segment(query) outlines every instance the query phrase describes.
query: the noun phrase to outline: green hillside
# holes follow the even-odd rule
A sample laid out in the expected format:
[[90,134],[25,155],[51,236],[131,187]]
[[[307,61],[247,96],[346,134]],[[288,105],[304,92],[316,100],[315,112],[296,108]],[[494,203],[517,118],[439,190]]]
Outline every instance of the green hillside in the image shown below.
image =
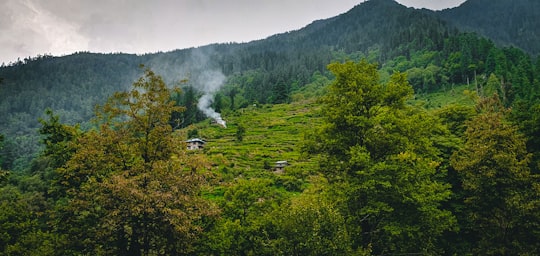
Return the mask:
[[[31,160],[39,151],[37,131],[40,125],[38,121],[48,107],[61,116],[63,121],[71,124],[78,123],[89,129],[88,121],[96,104],[103,104],[105,99],[117,91],[125,90],[141,73],[137,66],[143,64],[162,76],[168,85],[176,85],[187,78],[188,82],[182,84],[184,91],[192,94],[179,100],[188,106],[182,127],[205,118],[191,103],[203,94],[209,73],[215,72],[225,76],[224,84],[216,95],[222,99],[219,103],[232,110],[255,104],[277,104],[290,102],[296,92],[311,94],[309,85],[319,76],[329,77],[326,65],[334,61],[357,60],[364,58],[377,62],[390,73],[394,70],[408,73],[412,85],[418,93],[432,92],[474,80],[475,75],[487,77],[493,73],[513,85],[517,96],[536,97],[536,91],[523,91],[523,87],[532,88],[534,77],[533,70],[534,60],[519,50],[512,48],[501,48],[487,39],[471,34],[463,34],[459,25],[443,21],[438,14],[405,7],[391,0],[372,0],[356,6],[346,13],[329,19],[316,21],[303,28],[247,43],[218,44],[139,56],[126,54],[102,54],[83,52],[62,57],[44,56],[31,57],[1,67],[0,108],[0,130],[6,137],[3,168],[21,170],[27,168]],[[511,19],[523,17],[518,13],[529,13],[528,4],[513,5]],[[470,12],[475,10],[467,7],[473,3],[452,10],[452,12]],[[498,5],[488,5],[494,11],[502,8]],[[514,29],[501,25],[501,30]],[[535,31],[528,27],[521,27],[529,31]]]
[[[189,131],[196,130],[199,137],[207,141],[203,153],[209,156],[218,171],[222,171],[227,177],[236,177],[240,175],[248,178],[253,177],[268,177],[263,173],[273,173],[275,161],[288,161],[287,174],[298,175],[298,178],[306,178],[315,168],[317,163],[299,152],[304,136],[304,132],[318,126],[320,122],[314,100],[295,102],[289,104],[267,105],[254,105],[238,111],[229,115],[223,115],[228,124],[226,128],[209,121],[204,121],[185,128]],[[243,127],[245,131],[240,141],[237,135],[238,127]]]
[[[318,165],[316,157],[302,153],[302,147],[306,131],[318,127],[321,122],[317,106],[313,99],[289,104],[267,105],[254,105],[223,117],[227,120],[227,127],[225,128],[208,120],[192,125],[179,132],[185,135],[196,131],[196,136],[205,140],[206,144],[203,150],[194,150],[190,153],[195,155],[204,156],[211,164],[212,173],[218,182],[207,191],[208,195],[218,201],[223,200],[223,193],[239,179],[254,180],[263,179],[271,182],[272,186],[286,194],[297,194],[308,187]],[[287,161],[283,173],[276,170],[277,161]],[[239,137],[238,132],[239,128],[245,131]]]
[[[407,8],[391,0],[369,0],[336,17],[314,22],[304,28],[248,43],[219,44],[147,55],[76,53],[65,57],[41,56],[0,67],[0,255],[418,255],[540,255],[540,60],[517,47],[462,30],[461,25],[439,18],[450,13],[470,13],[482,0],[470,0],[458,8],[439,12]],[[509,17],[518,21],[519,13],[528,14],[526,0],[520,0]],[[189,150],[187,140],[197,138],[205,141],[203,149]],[[487,12],[500,11],[502,1],[485,7]]]

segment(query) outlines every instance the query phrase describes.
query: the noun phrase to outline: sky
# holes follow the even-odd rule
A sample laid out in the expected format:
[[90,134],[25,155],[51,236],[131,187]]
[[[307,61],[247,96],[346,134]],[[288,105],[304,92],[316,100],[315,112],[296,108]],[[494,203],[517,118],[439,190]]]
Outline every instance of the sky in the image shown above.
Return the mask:
[[[67,55],[79,51],[110,53],[122,52],[139,54],[201,46],[213,43],[246,42],[265,38],[272,35],[302,28],[316,20],[334,17],[351,9],[365,0],[0,0],[0,63],[8,64],[17,60],[47,54],[57,56]],[[438,10],[457,6],[466,0],[397,0],[400,4],[410,7]]]

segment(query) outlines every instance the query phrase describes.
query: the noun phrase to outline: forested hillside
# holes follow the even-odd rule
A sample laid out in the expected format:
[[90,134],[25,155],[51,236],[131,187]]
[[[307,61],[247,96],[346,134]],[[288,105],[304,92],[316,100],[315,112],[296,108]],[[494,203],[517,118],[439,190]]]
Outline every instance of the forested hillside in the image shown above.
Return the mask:
[[[205,71],[221,72],[227,78],[217,95],[216,105],[235,103],[228,108],[234,109],[254,103],[289,103],[291,94],[313,81],[315,74],[329,74],[324,67],[332,61],[338,60],[367,58],[386,66],[396,57],[398,62],[413,60],[404,65],[389,67],[401,71],[410,71],[409,77],[416,90],[431,91],[455,84],[473,80],[474,74],[489,73],[496,69],[494,60],[509,57],[523,59],[520,52],[512,50],[494,50],[495,44],[475,36],[459,34],[457,29],[438,19],[436,15],[404,7],[391,0],[372,0],[355,7],[348,12],[330,19],[316,21],[302,29],[273,36],[266,39],[243,44],[223,44],[145,55],[78,53],[63,57],[42,56],[28,58],[16,63],[0,68],[0,75],[3,79],[0,95],[0,112],[3,117],[0,126],[3,134],[7,134],[4,168],[21,169],[38,150],[36,132],[45,109],[50,108],[61,115],[65,123],[82,123],[85,127],[95,105],[100,103],[114,92],[126,89],[140,73],[139,64],[145,65],[164,77],[167,84],[175,84],[185,79],[189,82],[183,84],[186,93],[179,103],[188,103],[188,109],[183,117],[183,126],[201,120],[205,117],[191,103],[203,94]],[[514,60],[510,63],[496,65],[516,65],[520,60]],[[530,81],[531,67],[522,67],[527,72]],[[523,60],[522,65],[527,65],[531,60]],[[528,13],[528,8],[516,8]],[[502,70],[497,75],[502,76]]]
[[[231,43],[143,55],[78,53],[63,57],[41,56],[0,67],[0,163],[0,253],[7,255],[538,255],[540,250],[540,60],[525,46],[475,34],[448,18],[451,12],[465,13],[483,1],[469,0],[459,8],[437,12],[407,8],[391,0],[369,0],[334,18],[316,21],[301,29],[242,44]],[[204,107],[212,107],[227,122],[220,125],[205,114]],[[198,138],[205,143],[201,150],[187,150],[186,139]],[[526,1],[517,1],[513,12],[528,14]],[[484,6],[489,14],[501,8],[500,0]],[[501,36],[514,29],[501,25]],[[536,33],[525,26],[518,25],[527,33]],[[508,19],[522,20],[513,14]]]
[[535,56],[540,55],[540,45],[537,43],[540,39],[540,22],[538,19],[538,13],[540,13],[540,2],[533,0],[515,0],[511,1],[501,0],[469,0],[458,7],[437,12],[438,15],[463,30],[476,32],[481,35],[491,39],[502,46],[512,46],[517,47]]

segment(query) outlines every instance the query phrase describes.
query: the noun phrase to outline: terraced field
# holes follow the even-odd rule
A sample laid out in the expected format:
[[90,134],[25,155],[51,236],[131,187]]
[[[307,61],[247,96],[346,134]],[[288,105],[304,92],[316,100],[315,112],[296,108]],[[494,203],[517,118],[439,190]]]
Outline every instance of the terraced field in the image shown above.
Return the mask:
[[[267,178],[273,180],[275,186],[282,187],[289,191],[299,191],[306,186],[310,175],[314,174],[317,166],[317,161],[311,157],[301,153],[301,146],[304,139],[305,132],[313,129],[320,124],[321,120],[318,114],[318,108],[315,100],[306,100],[289,104],[269,105],[255,105],[237,111],[233,113],[224,113],[223,117],[227,122],[228,127],[224,128],[208,120],[186,128],[186,130],[197,130],[199,137],[207,141],[204,150],[192,152],[195,154],[204,154],[212,164],[212,172],[217,175],[222,182],[226,183],[239,178],[251,179],[256,178]],[[276,161],[287,161],[289,165],[285,167],[285,173],[279,174],[274,172]],[[241,141],[236,136],[239,126],[246,128]]]

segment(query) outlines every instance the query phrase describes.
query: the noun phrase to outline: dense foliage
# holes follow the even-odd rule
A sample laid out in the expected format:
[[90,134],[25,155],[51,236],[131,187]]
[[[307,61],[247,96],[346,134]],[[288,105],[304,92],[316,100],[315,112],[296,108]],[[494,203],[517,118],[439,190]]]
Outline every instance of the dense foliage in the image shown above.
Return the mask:
[[[527,138],[519,133],[519,127],[511,123],[511,115],[497,94],[477,99],[476,111],[470,106],[450,106],[434,111],[409,104],[413,91],[404,74],[396,73],[382,84],[376,65],[363,60],[359,62],[332,63],[328,67],[335,77],[320,100],[320,119],[306,137],[303,148],[316,161],[307,170],[294,168],[284,174],[268,173],[266,163],[258,168],[262,171],[249,171],[228,161],[224,151],[186,152],[181,130],[174,131],[170,121],[173,113],[184,111],[174,99],[174,91],[166,87],[162,79],[148,69],[129,92],[117,93],[97,110],[93,129],[82,132],[78,126],[59,123],[59,117],[48,111],[48,120],[41,120],[44,150],[26,174],[4,173],[2,181],[1,250],[8,255],[75,255],[80,253],[103,255],[182,255],[186,254],[235,255],[351,255],[472,253],[477,254],[536,254],[540,234],[535,232],[540,224],[539,177],[530,167],[531,156],[526,147]],[[250,123],[234,124],[235,130],[228,135],[235,145],[249,144]],[[211,136],[210,131],[198,130],[196,135]]]
[[[178,138],[169,123],[172,112],[181,110],[171,98],[171,93],[160,77],[147,69],[144,77],[140,78],[129,93],[116,93],[104,106],[100,107],[95,120],[97,129],[82,133],[75,127],[60,124],[57,117],[49,112],[50,119],[42,122],[41,132],[45,137],[46,147],[35,175],[44,175],[48,177],[41,180],[44,190],[32,191],[47,200],[42,202],[44,209],[39,210],[42,217],[28,220],[38,223],[30,230],[25,230],[33,235],[50,232],[65,241],[47,241],[54,244],[38,246],[40,250],[50,249],[61,255],[76,253],[118,255],[151,255],[158,254],[177,255],[190,253],[198,235],[201,231],[201,219],[215,215],[216,209],[200,196],[201,187],[205,182],[204,173],[205,163],[203,158],[192,159],[187,156],[182,143],[178,143]],[[2,250],[9,254],[40,254],[24,247],[25,238],[17,237],[3,242]],[[4,215],[11,216],[17,212],[5,211]],[[19,232],[9,232],[10,236]],[[4,191],[12,187],[6,186]]]
[[[461,33],[437,18],[435,13],[405,8],[390,0],[371,0],[336,18],[317,21],[303,29],[244,44],[224,44],[146,55],[80,53],[63,57],[39,56],[0,68],[0,109],[2,113],[0,143],[0,254],[11,255],[402,255],[536,255],[540,246],[540,62],[516,47],[502,47],[473,33]],[[213,91],[213,107],[227,119],[227,129],[208,122],[196,106],[210,78],[226,78],[220,90]],[[195,136],[208,142],[203,150],[187,152],[184,141]],[[288,161],[285,171],[278,171],[274,163]],[[148,69],[135,68],[145,62]]]
[[444,182],[444,170],[439,169],[440,162],[437,150],[433,145],[432,137],[441,132],[436,119],[422,110],[411,108],[404,103],[412,96],[412,89],[408,84],[404,74],[397,73],[392,76],[388,84],[380,85],[376,66],[363,61],[358,63],[333,64],[328,67],[337,77],[330,86],[328,94],[322,98],[325,125],[314,133],[313,143],[307,147],[309,151],[323,155],[321,170],[330,181],[335,190],[344,190],[340,193],[347,195],[342,210],[350,229],[350,236],[355,247],[367,248],[371,246],[374,254],[401,253],[437,254],[438,242],[444,231],[456,229],[456,220],[449,211],[442,209],[441,203],[450,198],[450,186]]
[[468,122],[468,127],[464,134],[465,142],[462,148],[454,153],[451,159],[451,164],[461,177],[462,196],[465,207],[462,213],[462,231],[466,236],[466,240],[473,240],[478,242],[472,246],[472,251],[480,255],[507,255],[538,254],[539,243],[537,230],[540,223],[539,216],[537,212],[540,205],[539,175],[531,172],[529,167],[530,155],[526,150],[525,139],[518,131],[516,126],[505,120],[505,110],[497,97],[482,99],[477,106],[478,115]]

